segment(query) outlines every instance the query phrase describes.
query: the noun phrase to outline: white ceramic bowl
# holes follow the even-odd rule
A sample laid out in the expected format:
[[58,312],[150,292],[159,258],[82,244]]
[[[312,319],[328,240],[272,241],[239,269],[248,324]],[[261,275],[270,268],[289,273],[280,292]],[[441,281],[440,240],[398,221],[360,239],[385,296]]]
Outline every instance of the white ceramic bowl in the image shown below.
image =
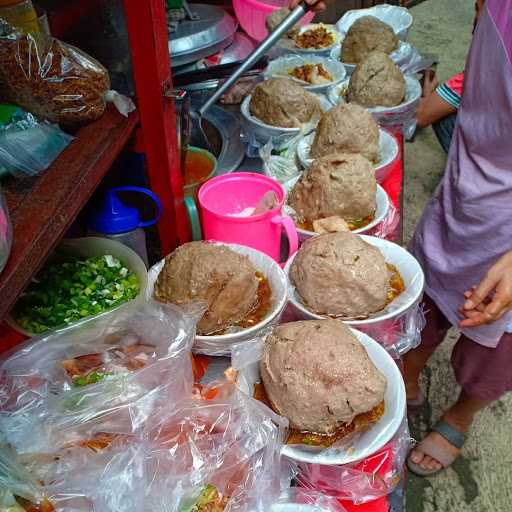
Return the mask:
[[[301,130],[300,128],[290,128],[278,127],[266,124],[250,114],[250,110],[251,94],[244,99],[241,105],[241,112],[253,137],[261,144],[266,144],[270,139],[281,140],[287,136],[292,137],[300,134]],[[323,112],[328,111],[332,106],[331,102],[323,95],[317,95],[320,101],[320,105]],[[306,125],[304,129],[306,132],[310,129],[314,129],[316,123],[309,123],[311,126]]]
[[[144,297],[148,283],[148,273],[145,264],[138,254],[130,248],[120,242],[106,238],[100,237],[85,237],[81,238],[63,240],[57,247],[53,254],[49,257],[48,264],[65,257],[78,258],[100,257],[106,255],[111,255],[120,260],[128,269],[136,274],[139,282],[140,291],[137,298]],[[27,331],[17,323],[10,314],[6,320],[12,328],[28,337],[36,336],[37,334]],[[76,321],[71,325],[52,330],[56,332],[62,332],[75,326],[83,321],[92,318],[92,316]],[[94,316],[95,318],[107,315],[123,306],[123,303],[117,307]],[[44,335],[47,335],[49,331],[45,331]]]
[[[387,380],[387,386],[384,398],[385,408],[383,416],[377,421],[355,438],[350,448],[337,448],[333,447],[324,449],[302,445],[285,445],[282,449],[281,454],[294,460],[309,463],[332,465],[341,465],[364,459],[381,449],[391,440],[398,430],[404,418],[406,407],[406,399],[404,381],[397,365],[386,350],[368,335],[353,329],[352,331],[365,348],[371,360]],[[242,391],[252,396],[254,386],[259,380],[259,371],[256,363],[253,367],[241,370],[239,378],[239,384]]]
[[[395,117],[399,117],[411,111],[415,111],[422,94],[422,90],[420,82],[413,77],[405,74],[406,90],[404,102],[396,106],[392,107],[376,106],[378,107],[365,107],[379,120],[383,118],[390,121]],[[335,105],[345,101],[344,98],[349,85],[349,80],[345,80],[337,85],[329,88],[327,95],[330,102]]]
[[[409,58],[413,50],[412,46],[408,43],[401,41],[400,40],[398,48],[389,55],[395,64],[399,66],[405,63]],[[355,70],[356,64],[343,62],[341,58],[341,54],[342,48],[340,44],[331,50],[330,55],[331,58],[338,61],[341,61],[349,75]]]
[[[387,240],[367,235],[359,235],[366,242],[378,248],[385,258],[386,262],[395,266],[404,280],[405,290],[382,310],[373,314],[366,319],[356,320],[343,320],[343,322],[357,328],[379,323],[398,318],[404,315],[415,306],[423,293],[425,280],[423,271],[417,260],[406,250],[400,246]],[[289,280],[290,302],[300,315],[306,319],[322,319],[327,317],[312,312],[304,305],[289,276],[290,269],[296,255],[295,253],[288,261],[285,267],[285,272]]]
[[[391,169],[391,164],[397,159],[399,152],[399,147],[396,138],[387,131],[381,128],[380,129],[379,147],[380,151],[381,159],[378,163],[374,165],[377,180],[380,184],[387,176]],[[302,166],[305,168],[309,167],[313,159],[311,159],[309,153],[316,133],[310,133],[302,138],[299,142],[297,149],[298,158]]]
[[330,73],[333,78],[331,82],[320,85],[307,85],[302,82],[298,82],[311,92],[318,93],[326,93],[331,88],[343,81],[346,76],[346,70],[341,62],[325,57],[314,55],[289,55],[278,58],[270,62],[263,75],[267,79],[273,77],[281,77],[292,78],[288,73],[294,68],[309,64],[322,64],[325,69]]
[[359,18],[363,16],[373,16],[386,23],[391,26],[399,39],[405,41],[409,31],[413,23],[413,17],[410,11],[406,8],[387,4],[382,4],[370,8],[351,10],[346,12],[336,24],[337,29],[341,34],[346,34],[354,22]]
[[[268,280],[272,291],[272,308],[265,318],[252,327],[228,334],[207,336],[197,336],[193,348],[194,352],[202,354],[219,356],[229,355],[231,345],[253,338],[261,331],[278,320],[288,301],[287,282],[286,276],[279,264],[266,254],[248,247],[235,244],[221,244],[227,246],[237,253],[248,256],[257,271],[261,272]],[[148,286],[146,295],[148,299],[153,297],[155,284],[159,274],[164,265],[165,261],[161,260],[150,269],[148,275]],[[220,244],[221,242],[209,242]]]
[[330,51],[338,45],[339,45],[341,39],[341,35],[338,31],[335,25],[316,23],[311,23],[301,27],[300,32],[301,33],[319,26],[322,25],[334,35],[334,42],[330,45],[326,47],[317,49],[314,48],[308,49],[301,48],[296,45],[294,40],[284,36],[278,43],[280,47],[289,50],[294,53],[298,53],[306,55],[317,55],[328,56]]
[[[379,185],[377,183],[376,200],[376,211],[374,220],[366,226],[352,231],[355,234],[363,234],[369,231],[382,222],[386,217],[388,213],[390,204],[388,195],[384,189]],[[313,236],[317,236],[318,234],[314,232],[302,229],[297,227],[297,231],[299,238],[299,242],[301,243],[305,240]],[[288,192],[296,184],[300,177],[299,176],[289,181],[284,185]]]

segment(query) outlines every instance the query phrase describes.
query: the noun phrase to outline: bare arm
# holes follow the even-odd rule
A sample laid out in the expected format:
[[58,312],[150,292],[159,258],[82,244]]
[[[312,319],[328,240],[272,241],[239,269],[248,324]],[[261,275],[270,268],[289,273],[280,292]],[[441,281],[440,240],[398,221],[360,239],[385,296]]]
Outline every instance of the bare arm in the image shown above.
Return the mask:
[[417,125],[420,128],[424,128],[448,116],[457,112],[457,111],[454,107],[444,100],[433,90],[430,95],[421,99],[416,115]]

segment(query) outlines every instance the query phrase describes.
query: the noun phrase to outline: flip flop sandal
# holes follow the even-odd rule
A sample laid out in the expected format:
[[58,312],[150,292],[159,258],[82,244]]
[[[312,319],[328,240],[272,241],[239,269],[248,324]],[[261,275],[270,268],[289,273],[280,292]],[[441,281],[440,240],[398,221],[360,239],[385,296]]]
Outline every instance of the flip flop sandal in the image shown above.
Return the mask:
[[417,397],[413,399],[407,399],[407,414],[408,418],[412,418],[416,416],[425,409],[428,403],[425,395],[420,391]]
[[[419,464],[414,463],[409,456],[407,460],[407,466],[411,472],[418,476],[432,476],[447,468],[455,461],[458,456],[455,456],[439,446],[427,437],[417,445],[417,449],[436,460],[442,465],[442,469],[425,469]],[[453,446],[460,450],[464,444],[467,436],[443,420],[439,420],[431,431],[437,432]]]

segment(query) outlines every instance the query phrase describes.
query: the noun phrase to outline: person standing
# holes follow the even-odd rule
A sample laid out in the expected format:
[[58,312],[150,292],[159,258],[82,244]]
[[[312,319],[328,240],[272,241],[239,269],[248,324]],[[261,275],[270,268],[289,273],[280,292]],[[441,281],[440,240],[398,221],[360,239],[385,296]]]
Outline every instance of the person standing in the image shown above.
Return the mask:
[[452,354],[452,362],[458,382],[462,389],[457,401],[411,453],[408,460],[409,470],[421,476],[433,475],[449,465],[457,458],[476,413],[512,389],[512,335],[507,332],[512,321],[512,278],[508,269],[512,262],[512,147],[510,142],[512,130],[512,0],[487,0],[475,33],[465,72],[464,92],[444,177],[420,220],[410,248],[425,270],[427,324],[422,334],[422,344],[404,357],[406,386],[410,413],[424,402],[418,382],[421,371],[451,326],[459,326],[461,334]]

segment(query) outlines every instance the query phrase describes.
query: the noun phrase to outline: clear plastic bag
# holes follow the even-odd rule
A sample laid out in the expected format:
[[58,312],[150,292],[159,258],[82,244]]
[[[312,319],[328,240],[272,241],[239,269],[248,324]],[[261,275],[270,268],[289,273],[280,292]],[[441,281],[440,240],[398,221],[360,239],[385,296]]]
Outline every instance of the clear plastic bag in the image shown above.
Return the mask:
[[391,441],[381,450],[362,461],[341,466],[331,466],[315,464],[299,463],[294,465],[296,473],[295,478],[299,486],[308,489],[313,489],[353,503],[357,505],[369,502],[388,495],[393,492],[404,476],[405,461],[412,442],[409,431],[406,417]]
[[[65,127],[74,128],[87,124],[100,118],[105,111],[110,82],[107,70],[97,61],[79,49],[53,38],[23,34],[0,18],[0,95],[12,102],[16,103],[39,118],[53,122]],[[126,99],[128,111],[133,110],[133,103]]]
[[295,180],[302,172],[298,165],[297,158],[297,152],[298,144],[304,135],[300,134],[292,138],[287,137],[282,137],[275,140],[270,139],[266,144],[259,149],[259,156],[263,162],[263,173],[284,185]]
[[210,385],[202,393],[203,398],[185,403],[171,415],[162,414],[156,423],[150,426],[145,433],[149,444],[145,465],[146,509],[171,511],[188,510],[203,496],[209,494],[212,501],[217,497],[225,503],[224,511],[267,511],[280,493],[280,452],[286,423],[264,406],[241,393],[231,381]]
[[0,175],[6,172],[16,177],[35,176],[46,170],[74,138],[62,131],[57,125],[53,125],[47,122],[39,122],[32,114],[19,110],[13,115],[10,123],[0,126]]
[[416,304],[403,315],[393,319],[384,321],[376,324],[369,324],[356,327],[361,331],[367,334],[384,346],[389,353],[396,359],[398,359],[411,350],[417,347],[421,342],[421,333],[425,326],[425,316],[420,301]]
[[281,494],[278,501],[272,507],[271,512],[343,512],[346,510],[335,497],[313,490],[307,490],[303,488],[295,487],[289,489]]
[[282,425],[267,408],[240,393],[231,381],[224,379],[221,383],[211,384],[200,397],[184,399],[172,408],[163,404],[155,410],[152,419],[138,435],[124,444],[113,444],[97,454],[85,453],[77,449],[67,455],[69,464],[52,474],[52,481],[47,490],[51,500],[59,510],[116,512],[138,510],[156,510],[164,512],[181,512],[195,510],[194,505],[210,505],[209,510],[256,512],[268,512],[270,504],[276,501],[281,491],[280,472],[280,453],[283,435]]
[[[19,499],[25,500],[35,506],[41,504],[43,507],[48,505],[43,486],[37,481],[36,477],[25,468],[18,459],[16,453],[10,448],[6,446],[0,446],[0,510],[8,512],[21,512],[26,510],[19,505]],[[51,512],[52,509],[48,507],[39,509],[43,512]]]
[[1,189],[0,190],[0,273],[1,273],[9,257],[12,244],[12,228],[10,220],[9,213],[6,202]]
[[192,393],[193,380],[190,352],[194,337],[197,317],[186,314],[177,307],[150,302],[135,301],[106,316],[86,321],[80,325],[62,332],[36,338],[23,345],[4,361],[0,368],[0,433],[3,441],[11,444],[23,453],[45,453],[87,439],[93,439],[100,433],[130,435],[142,428],[159,403],[166,403],[170,407]]

